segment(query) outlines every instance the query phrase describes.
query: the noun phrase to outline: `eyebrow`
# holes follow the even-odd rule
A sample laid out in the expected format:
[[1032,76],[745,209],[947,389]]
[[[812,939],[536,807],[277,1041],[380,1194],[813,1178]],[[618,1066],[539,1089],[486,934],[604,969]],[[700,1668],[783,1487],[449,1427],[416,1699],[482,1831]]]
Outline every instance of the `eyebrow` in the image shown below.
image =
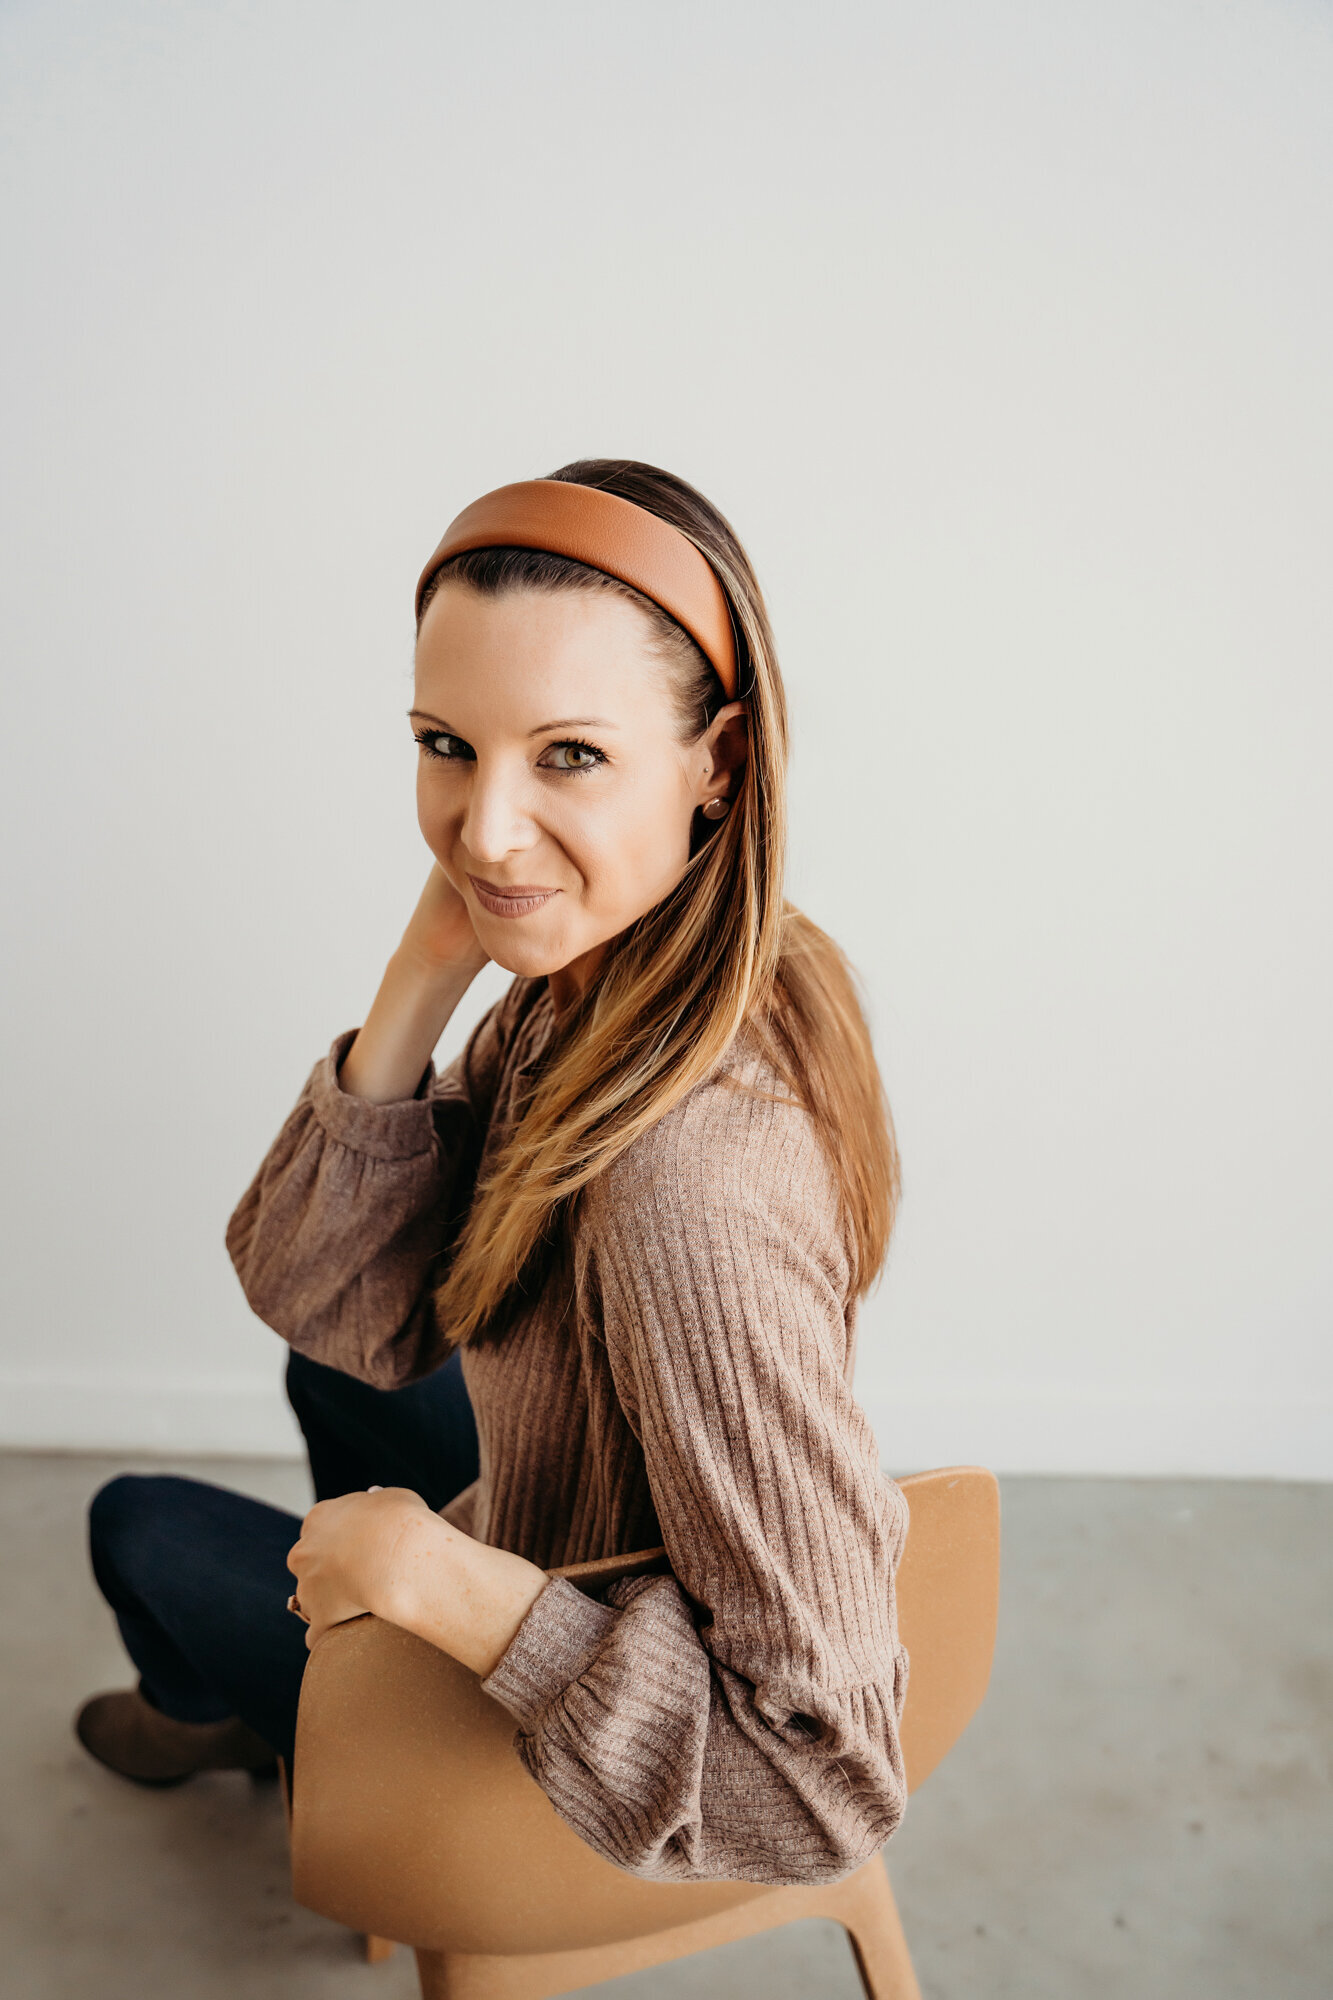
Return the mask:
[[[614,729],[618,726],[608,719],[591,717],[572,717],[547,721],[531,730],[528,735],[535,736],[566,728],[581,727],[594,727]],[[407,712],[409,718],[418,717],[432,723],[442,731],[450,733],[448,724],[428,712],[413,708]]]

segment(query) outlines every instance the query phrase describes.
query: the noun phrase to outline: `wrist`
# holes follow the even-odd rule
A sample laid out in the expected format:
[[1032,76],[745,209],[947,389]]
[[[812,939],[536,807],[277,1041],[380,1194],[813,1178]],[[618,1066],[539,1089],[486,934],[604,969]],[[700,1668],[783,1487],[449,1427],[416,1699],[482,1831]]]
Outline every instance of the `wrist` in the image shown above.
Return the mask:
[[478,950],[456,958],[440,959],[425,954],[419,947],[404,938],[395,949],[389,961],[389,974],[403,989],[411,989],[433,999],[442,998],[455,1001],[461,997],[481,969],[489,962],[486,954]]
[[419,1088],[435,1048],[458,1003],[480,967],[472,966],[429,967],[409,948],[400,947],[390,959],[362,1027],[344,1057],[338,1077],[343,1091],[381,1104],[410,1098]]
[[375,1610],[377,1614],[445,1651],[484,1678],[502,1658],[550,1577],[544,1569],[512,1553],[477,1541],[435,1515],[421,1513],[406,1519]]
[[429,1621],[437,1601],[446,1592],[449,1569],[448,1525],[437,1515],[419,1505],[404,1511],[366,1597],[373,1614],[406,1630],[420,1632],[422,1625]]

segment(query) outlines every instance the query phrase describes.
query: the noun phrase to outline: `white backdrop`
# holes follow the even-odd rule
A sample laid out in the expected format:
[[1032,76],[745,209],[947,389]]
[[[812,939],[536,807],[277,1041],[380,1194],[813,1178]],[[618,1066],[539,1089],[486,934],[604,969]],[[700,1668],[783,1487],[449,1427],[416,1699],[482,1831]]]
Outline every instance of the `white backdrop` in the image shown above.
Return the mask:
[[932,4],[522,3],[8,3],[1,14],[4,506],[5,1222],[1,1436],[12,1444],[291,1450],[276,1340],[246,1309],[223,1246],[225,1222],[318,1054],[361,1017],[424,878],[408,727],[412,582],[450,515],[481,490],[585,454],[632,454],[679,470],[728,511],[758,562],[782,644],[795,715],[793,892],[863,969],[904,1155],[906,1195],[889,1275],[866,1309],[857,1382],[892,1470],[970,1459],[1013,1470],[1333,1477],[1330,1347],[1330,419],[1333,19],[1322,3],[1044,0]]

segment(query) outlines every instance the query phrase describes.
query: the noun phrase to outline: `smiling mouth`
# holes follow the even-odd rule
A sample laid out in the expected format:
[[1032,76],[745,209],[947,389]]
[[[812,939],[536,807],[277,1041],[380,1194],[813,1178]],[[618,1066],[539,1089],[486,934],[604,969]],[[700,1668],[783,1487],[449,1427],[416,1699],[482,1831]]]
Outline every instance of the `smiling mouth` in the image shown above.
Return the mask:
[[524,885],[502,889],[470,874],[468,878],[481,905],[492,914],[510,918],[524,916],[544,907],[560,890],[533,885]]

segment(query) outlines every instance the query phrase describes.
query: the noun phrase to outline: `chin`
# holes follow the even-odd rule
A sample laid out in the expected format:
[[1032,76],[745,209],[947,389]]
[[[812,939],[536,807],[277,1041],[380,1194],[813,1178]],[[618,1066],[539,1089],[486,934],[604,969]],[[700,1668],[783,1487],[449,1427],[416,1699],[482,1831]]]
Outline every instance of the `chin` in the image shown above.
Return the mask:
[[570,949],[562,950],[550,944],[543,944],[537,940],[525,941],[512,935],[514,926],[502,920],[490,928],[503,931],[502,936],[485,938],[483,942],[493,962],[516,976],[527,978],[549,976],[570,964],[580,954]]

